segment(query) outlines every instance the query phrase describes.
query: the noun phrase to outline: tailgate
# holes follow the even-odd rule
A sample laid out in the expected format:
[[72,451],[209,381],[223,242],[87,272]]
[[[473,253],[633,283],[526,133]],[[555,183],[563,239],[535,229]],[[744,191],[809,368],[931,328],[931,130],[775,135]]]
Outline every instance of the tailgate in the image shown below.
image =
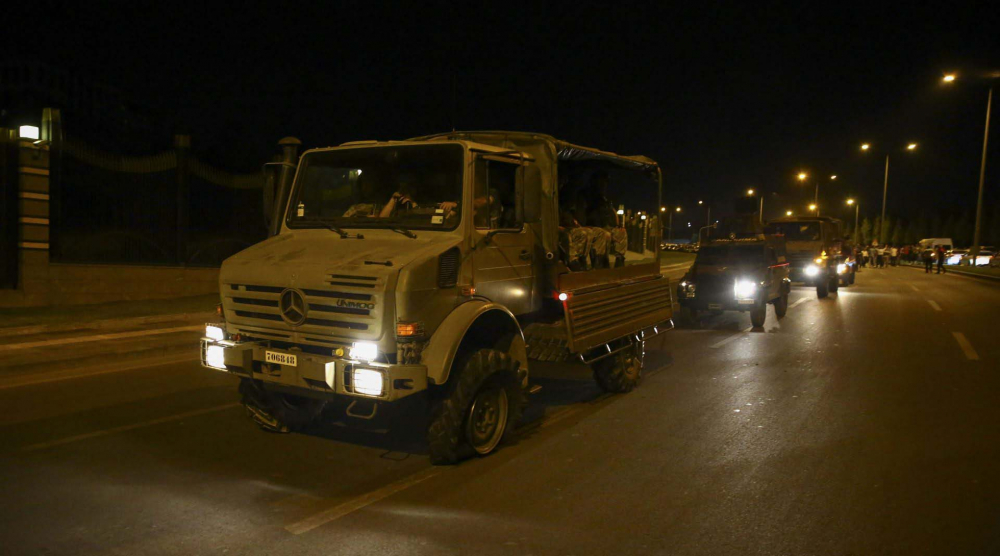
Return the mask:
[[574,292],[565,302],[566,325],[569,337],[568,346],[572,352],[581,353],[610,341],[672,318],[672,295],[669,278],[658,276],[645,280],[619,283],[598,289],[590,289]]

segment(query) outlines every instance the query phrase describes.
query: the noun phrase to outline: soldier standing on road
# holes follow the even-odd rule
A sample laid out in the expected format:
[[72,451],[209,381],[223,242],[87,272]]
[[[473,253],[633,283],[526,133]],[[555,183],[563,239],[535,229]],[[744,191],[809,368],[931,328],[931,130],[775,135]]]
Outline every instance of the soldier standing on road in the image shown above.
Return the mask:
[[946,252],[943,245],[939,245],[936,252],[937,258],[937,274],[947,273],[945,268],[944,264],[946,256]]
[[925,269],[925,273],[931,273],[933,268],[933,251],[930,249],[925,249],[921,254],[924,263]]

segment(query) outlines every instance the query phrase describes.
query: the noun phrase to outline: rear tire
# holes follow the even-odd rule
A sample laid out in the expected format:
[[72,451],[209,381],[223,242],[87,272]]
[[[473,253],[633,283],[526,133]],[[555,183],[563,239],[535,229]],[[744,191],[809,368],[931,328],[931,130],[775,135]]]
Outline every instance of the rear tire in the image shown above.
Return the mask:
[[268,391],[264,389],[260,383],[251,379],[243,378],[240,383],[239,390],[242,395],[242,403],[252,420],[262,429],[271,432],[287,433],[303,429],[314,422],[321,414],[326,402],[321,400]]
[[427,438],[431,463],[436,465],[453,464],[472,455],[485,456],[494,451],[505,438],[509,438],[523,411],[526,399],[518,377],[517,365],[506,353],[491,349],[481,349],[471,354],[458,374],[453,374],[445,388],[432,402]]
[[752,309],[750,313],[751,322],[754,328],[760,328],[764,326],[766,320],[767,308],[766,304],[764,304],[758,308]]
[[595,380],[600,388],[605,392],[612,393],[626,393],[631,391],[641,382],[644,359],[644,342],[630,339],[631,345],[622,351],[593,363],[592,368]]
[[774,307],[777,318],[783,318],[787,312],[788,304],[788,293],[783,293],[779,299],[774,302]]
[[849,284],[852,285],[855,283],[857,270],[850,272],[849,280]]

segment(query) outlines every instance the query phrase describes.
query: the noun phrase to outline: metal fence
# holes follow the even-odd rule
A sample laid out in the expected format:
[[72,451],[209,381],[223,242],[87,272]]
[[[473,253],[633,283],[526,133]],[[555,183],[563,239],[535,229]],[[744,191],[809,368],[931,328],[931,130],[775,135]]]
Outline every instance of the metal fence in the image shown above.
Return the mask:
[[126,156],[105,152],[67,135],[53,164],[59,167],[53,174],[53,200],[50,256],[53,262],[135,264],[194,266],[218,266],[228,256],[267,237],[262,207],[263,174],[234,174],[198,160],[191,155],[188,136],[176,136],[174,150],[148,156]]

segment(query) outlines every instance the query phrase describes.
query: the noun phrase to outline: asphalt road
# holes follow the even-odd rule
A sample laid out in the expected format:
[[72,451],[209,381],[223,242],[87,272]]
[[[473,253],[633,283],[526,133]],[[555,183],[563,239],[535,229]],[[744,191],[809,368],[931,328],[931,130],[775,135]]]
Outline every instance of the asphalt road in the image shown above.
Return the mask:
[[[492,456],[445,468],[430,467],[420,438],[420,403],[360,431],[334,421],[303,434],[281,435],[259,432],[237,405],[234,379],[189,362],[153,365],[148,357],[130,371],[54,375],[41,382],[0,372],[0,544],[1,554],[821,554],[1000,554],[1000,348],[996,326],[1000,312],[1000,287],[975,280],[897,268],[862,272],[855,285],[819,301],[812,289],[794,288],[788,315],[778,322],[771,309],[764,329],[750,330],[748,314],[707,317],[699,326],[676,329],[647,347],[647,375],[641,387],[629,395],[601,396],[585,368],[537,365],[532,371],[544,389],[535,397],[518,440]],[[59,344],[16,349],[9,342],[0,355],[23,371],[33,358],[57,357],[67,369],[74,349],[92,365],[102,357],[98,344]],[[148,336],[152,349],[196,333],[180,331]]]

